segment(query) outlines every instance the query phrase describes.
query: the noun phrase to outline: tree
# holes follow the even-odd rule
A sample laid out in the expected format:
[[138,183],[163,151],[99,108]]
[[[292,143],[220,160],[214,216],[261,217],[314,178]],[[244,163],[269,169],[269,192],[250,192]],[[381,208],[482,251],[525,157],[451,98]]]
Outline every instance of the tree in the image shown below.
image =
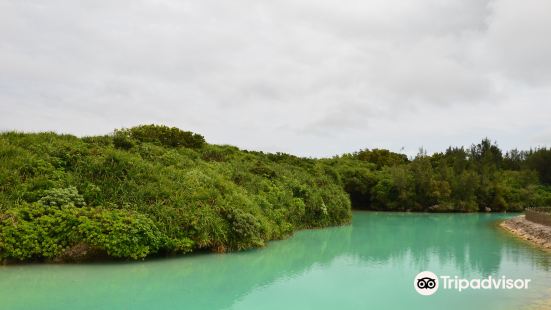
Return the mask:
[[541,182],[548,185],[551,185],[551,149],[544,148],[540,148],[535,151],[531,151],[527,156],[526,161],[528,168],[533,169],[538,173],[540,181]]
[[378,170],[385,166],[394,166],[406,163],[408,162],[407,156],[403,154],[395,153],[385,149],[374,149],[372,150],[366,149],[358,151],[352,155],[357,159],[375,164]]

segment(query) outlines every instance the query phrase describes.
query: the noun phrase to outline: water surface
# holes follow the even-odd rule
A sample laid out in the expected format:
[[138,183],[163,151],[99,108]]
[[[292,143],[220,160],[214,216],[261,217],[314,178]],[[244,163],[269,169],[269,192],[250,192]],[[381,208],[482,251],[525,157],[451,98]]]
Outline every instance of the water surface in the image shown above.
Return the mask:
[[[0,267],[0,309],[255,309],[444,309],[497,309],[544,308],[551,304],[551,255],[511,236],[496,227],[496,221],[511,216],[491,214],[422,214],[355,212],[350,226],[298,232],[292,239],[270,243],[266,248],[238,253],[197,255],[128,263],[66,265],[28,265]],[[489,276],[532,279],[528,290],[473,290],[460,292],[441,289],[431,297],[418,295],[413,288],[413,277],[422,270],[429,270],[435,273],[472,278]]]

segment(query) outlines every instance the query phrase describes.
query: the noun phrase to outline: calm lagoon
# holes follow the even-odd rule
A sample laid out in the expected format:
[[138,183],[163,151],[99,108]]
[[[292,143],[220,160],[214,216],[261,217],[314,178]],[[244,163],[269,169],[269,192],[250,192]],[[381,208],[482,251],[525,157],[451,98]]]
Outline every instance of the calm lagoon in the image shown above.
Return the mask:
[[[513,237],[496,226],[497,221],[513,216],[502,214],[429,214],[354,212],[352,226],[302,231],[287,240],[272,242],[265,248],[238,253],[193,255],[128,263],[112,263],[68,265],[34,265],[0,266],[0,309],[271,309],[448,309],[531,309],[548,308],[551,303],[551,253],[536,248]],[[413,289],[414,276],[422,270],[429,270],[439,275],[459,276],[466,278],[500,277],[532,279],[527,290],[471,290],[461,291],[439,289],[433,296],[421,296]]]

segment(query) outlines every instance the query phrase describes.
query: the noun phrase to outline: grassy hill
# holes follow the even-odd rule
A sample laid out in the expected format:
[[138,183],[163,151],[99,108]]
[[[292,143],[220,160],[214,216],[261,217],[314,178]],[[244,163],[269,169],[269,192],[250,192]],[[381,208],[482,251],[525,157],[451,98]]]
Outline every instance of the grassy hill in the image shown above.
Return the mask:
[[205,143],[202,136],[163,126],[141,126],[125,130],[116,130],[113,135],[81,138],[53,133],[39,133],[33,134],[9,132],[0,135],[0,258],[20,260],[78,260],[90,257],[105,256],[138,259],[154,254],[181,253],[205,249],[220,252],[262,246],[269,240],[285,238],[298,229],[345,224],[351,220],[350,202],[347,195],[326,167],[315,160],[298,158],[290,155],[242,151],[233,146],[218,146]]

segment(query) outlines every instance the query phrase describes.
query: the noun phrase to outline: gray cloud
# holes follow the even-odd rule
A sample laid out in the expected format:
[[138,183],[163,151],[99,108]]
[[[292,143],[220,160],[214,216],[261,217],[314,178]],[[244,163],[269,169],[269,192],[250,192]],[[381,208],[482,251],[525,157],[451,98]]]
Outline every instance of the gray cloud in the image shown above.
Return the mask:
[[52,130],[82,135],[105,133],[117,127],[156,122],[200,132],[211,142],[235,144],[242,147],[317,156],[331,155],[366,147],[387,147],[397,151],[403,147],[412,155],[420,145],[434,152],[452,144],[468,144],[486,136],[497,139],[505,147],[528,147],[530,143],[549,144],[550,125],[544,115],[550,115],[551,43],[546,32],[551,28],[551,4],[545,0],[453,0],[449,1],[425,0],[351,0],[211,1],[150,0],[134,1],[14,1],[0,1],[0,129]]

